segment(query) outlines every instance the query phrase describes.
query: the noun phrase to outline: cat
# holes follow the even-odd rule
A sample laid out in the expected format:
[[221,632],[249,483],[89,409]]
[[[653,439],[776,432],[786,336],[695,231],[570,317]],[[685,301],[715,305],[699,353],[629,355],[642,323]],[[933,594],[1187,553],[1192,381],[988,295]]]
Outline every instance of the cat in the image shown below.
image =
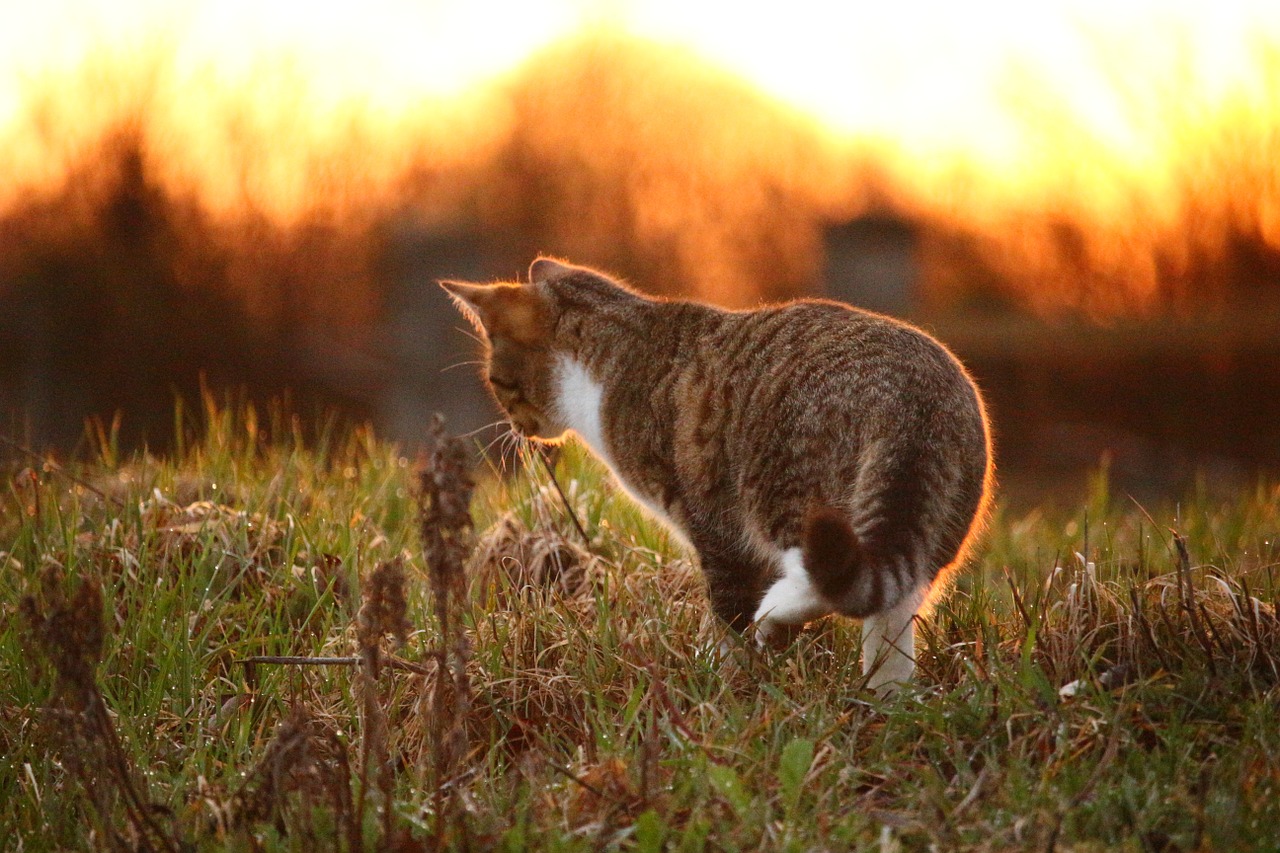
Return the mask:
[[519,435],[554,444],[574,432],[609,469],[625,490],[696,552],[714,612],[739,633],[753,627],[758,643],[767,644],[789,629],[835,612],[863,620],[863,669],[869,686],[889,694],[914,672],[914,618],[970,549],[989,507],[993,470],[990,431],[980,392],[955,356],[924,332],[895,320],[830,301],[807,299],[745,311],[729,311],[696,302],[648,297],[593,269],[539,257],[530,267],[528,283],[477,284],[440,281],[485,342],[485,383]]

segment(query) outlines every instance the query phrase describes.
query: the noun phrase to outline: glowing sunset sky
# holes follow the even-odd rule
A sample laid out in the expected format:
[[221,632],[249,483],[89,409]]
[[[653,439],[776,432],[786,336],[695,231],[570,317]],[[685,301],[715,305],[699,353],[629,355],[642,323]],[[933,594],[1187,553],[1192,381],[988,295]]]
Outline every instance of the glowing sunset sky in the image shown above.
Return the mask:
[[1052,2],[975,2],[835,3],[799,0],[777,5],[675,0],[527,0],[506,3],[382,0],[351,4],[249,0],[54,0],[38,3],[10,0],[0,6],[0,60],[3,64],[0,116],[19,104],[21,80],[73,67],[96,50],[124,51],[163,43],[174,50],[179,66],[192,72],[211,68],[228,81],[250,76],[258,65],[288,57],[325,99],[361,98],[392,110],[425,96],[456,95],[511,70],[541,47],[587,27],[605,28],[683,45],[847,133],[887,135],[919,150],[971,147],[999,155],[1016,142],[1009,115],[1022,108],[1020,86],[1048,86],[1117,146],[1141,146],[1115,83],[1134,88],[1167,84],[1176,74],[1190,79],[1198,90],[1187,95],[1216,97],[1235,86],[1248,86],[1255,71],[1249,44],[1263,36],[1280,37],[1280,4],[1272,2],[1207,2],[1059,0]]
[[[1155,173],[1173,145],[1169,125],[1194,121],[1198,104],[1261,100],[1260,110],[1276,110],[1276,85],[1267,78],[1280,69],[1280,3],[1077,0],[1037,2],[949,2],[841,3],[796,0],[783,4],[665,0],[524,0],[491,4],[453,0],[368,0],[359,4],[248,0],[5,0],[0,5],[0,134],[27,120],[31,92],[62,76],[82,75],[71,86],[85,89],[86,62],[112,68],[160,55],[166,72],[151,100],[163,106],[178,146],[208,163],[222,154],[197,151],[219,103],[244,103],[279,126],[262,134],[304,146],[331,135],[341,110],[357,104],[366,123],[376,117],[396,134],[412,118],[421,137],[423,105],[435,105],[432,122],[439,128],[449,105],[480,101],[488,83],[499,81],[541,49],[584,30],[628,34],[688,50],[818,121],[836,137],[883,145],[928,181],[958,159],[977,169],[992,186],[1034,192],[1073,158],[1106,161],[1097,169]],[[75,131],[35,125],[10,132],[11,170],[31,175],[41,172],[45,148]],[[86,96],[88,103],[70,108],[57,92],[50,100],[69,114],[61,123],[86,127],[119,96],[119,86]],[[263,86],[263,69],[286,70],[305,85],[305,98]],[[1271,64],[1259,58],[1269,45]]]

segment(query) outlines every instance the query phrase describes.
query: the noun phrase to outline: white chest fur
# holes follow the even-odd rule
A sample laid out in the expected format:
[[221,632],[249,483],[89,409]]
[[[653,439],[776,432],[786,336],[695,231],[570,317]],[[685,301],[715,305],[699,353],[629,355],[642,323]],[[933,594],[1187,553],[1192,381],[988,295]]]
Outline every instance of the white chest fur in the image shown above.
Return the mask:
[[604,387],[594,379],[586,367],[572,357],[562,356],[558,362],[555,375],[556,405],[564,426],[577,434],[597,457],[609,468],[618,482],[631,498],[643,506],[670,530],[682,544],[688,545],[687,534],[670,516],[664,507],[630,483],[615,463],[605,439],[602,414]]
[[596,455],[613,468],[604,439],[602,419],[603,386],[591,376],[586,367],[571,357],[561,356],[556,371],[557,408],[565,426],[577,433]]

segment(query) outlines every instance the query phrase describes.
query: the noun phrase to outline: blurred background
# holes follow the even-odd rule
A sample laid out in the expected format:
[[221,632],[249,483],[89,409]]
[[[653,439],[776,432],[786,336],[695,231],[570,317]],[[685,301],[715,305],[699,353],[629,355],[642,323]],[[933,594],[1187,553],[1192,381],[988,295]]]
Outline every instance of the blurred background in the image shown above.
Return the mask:
[[410,446],[436,409],[461,433],[494,420],[471,365],[475,349],[433,279],[516,279],[539,252],[605,268],[656,294],[686,295],[737,308],[800,295],[826,295],[907,318],[945,339],[971,368],[991,401],[1005,492],[1032,500],[1076,489],[1087,470],[1105,462],[1117,487],[1142,497],[1180,493],[1196,480],[1233,489],[1280,468],[1280,5],[1273,2],[824,3],[742,4],[729,2],[372,0],[359,4],[222,0],[2,0],[0,14],[0,427],[30,447],[75,452],[87,419],[119,419],[121,441],[162,451],[173,439],[175,398],[197,400],[202,386],[265,401],[286,394],[297,411],[339,410]]

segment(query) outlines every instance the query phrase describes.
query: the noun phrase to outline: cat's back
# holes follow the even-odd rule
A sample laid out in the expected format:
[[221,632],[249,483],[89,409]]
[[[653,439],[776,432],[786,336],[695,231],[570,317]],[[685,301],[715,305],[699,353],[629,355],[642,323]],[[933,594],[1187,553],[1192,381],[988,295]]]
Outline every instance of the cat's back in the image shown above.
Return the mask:
[[760,541],[798,542],[799,520],[812,502],[844,506],[850,485],[866,477],[867,461],[884,460],[884,474],[897,482],[917,484],[923,493],[907,501],[903,512],[955,518],[944,526],[956,528],[973,516],[985,491],[990,467],[988,429],[981,399],[966,371],[944,346],[921,330],[890,318],[824,300],[805,300],[744,312],[728,312],[704,335],[685,373],[681,425],[676,431],[682,474],[706,485],[705,494],[737,494],[748,527]]
[[[888,317],[816,299],[730,315],[706,354],[724,410],[715,453],[703,449],[685,470],[710,487],[700,493],[703,521],[722,538],[783,567],[764,574],[764,592],[751,617],[769,635],[773,623],[798,624],[832,610],[864,619],[864,638],[870,639],[863,671],[875,673],[882,619],[896,619],[889,644],[909,662],[912,648],[904,637],[920,604],[939,578],[961,565],[988,508],[993,470],[989,429],[980,394],[964,367],[942,344],[923,331]],[[899,660],[892,678],[911,670]]]
[[876,418],[889,408],[896,423],[915,418],[930,418],[938,410],[979,421],[983,418],[979,396],[963,366],[941,343],[921,330],[895,319],[826,300],[806,299],[750,311],[726,313],[723,322],[705,339],[702,356],[707,365],[703,373],[726,390],[725,405],[735,404],[768,423],[786,415],[802,424],[815,417],[831,418],[833,411],[855,406],[864,421]]

